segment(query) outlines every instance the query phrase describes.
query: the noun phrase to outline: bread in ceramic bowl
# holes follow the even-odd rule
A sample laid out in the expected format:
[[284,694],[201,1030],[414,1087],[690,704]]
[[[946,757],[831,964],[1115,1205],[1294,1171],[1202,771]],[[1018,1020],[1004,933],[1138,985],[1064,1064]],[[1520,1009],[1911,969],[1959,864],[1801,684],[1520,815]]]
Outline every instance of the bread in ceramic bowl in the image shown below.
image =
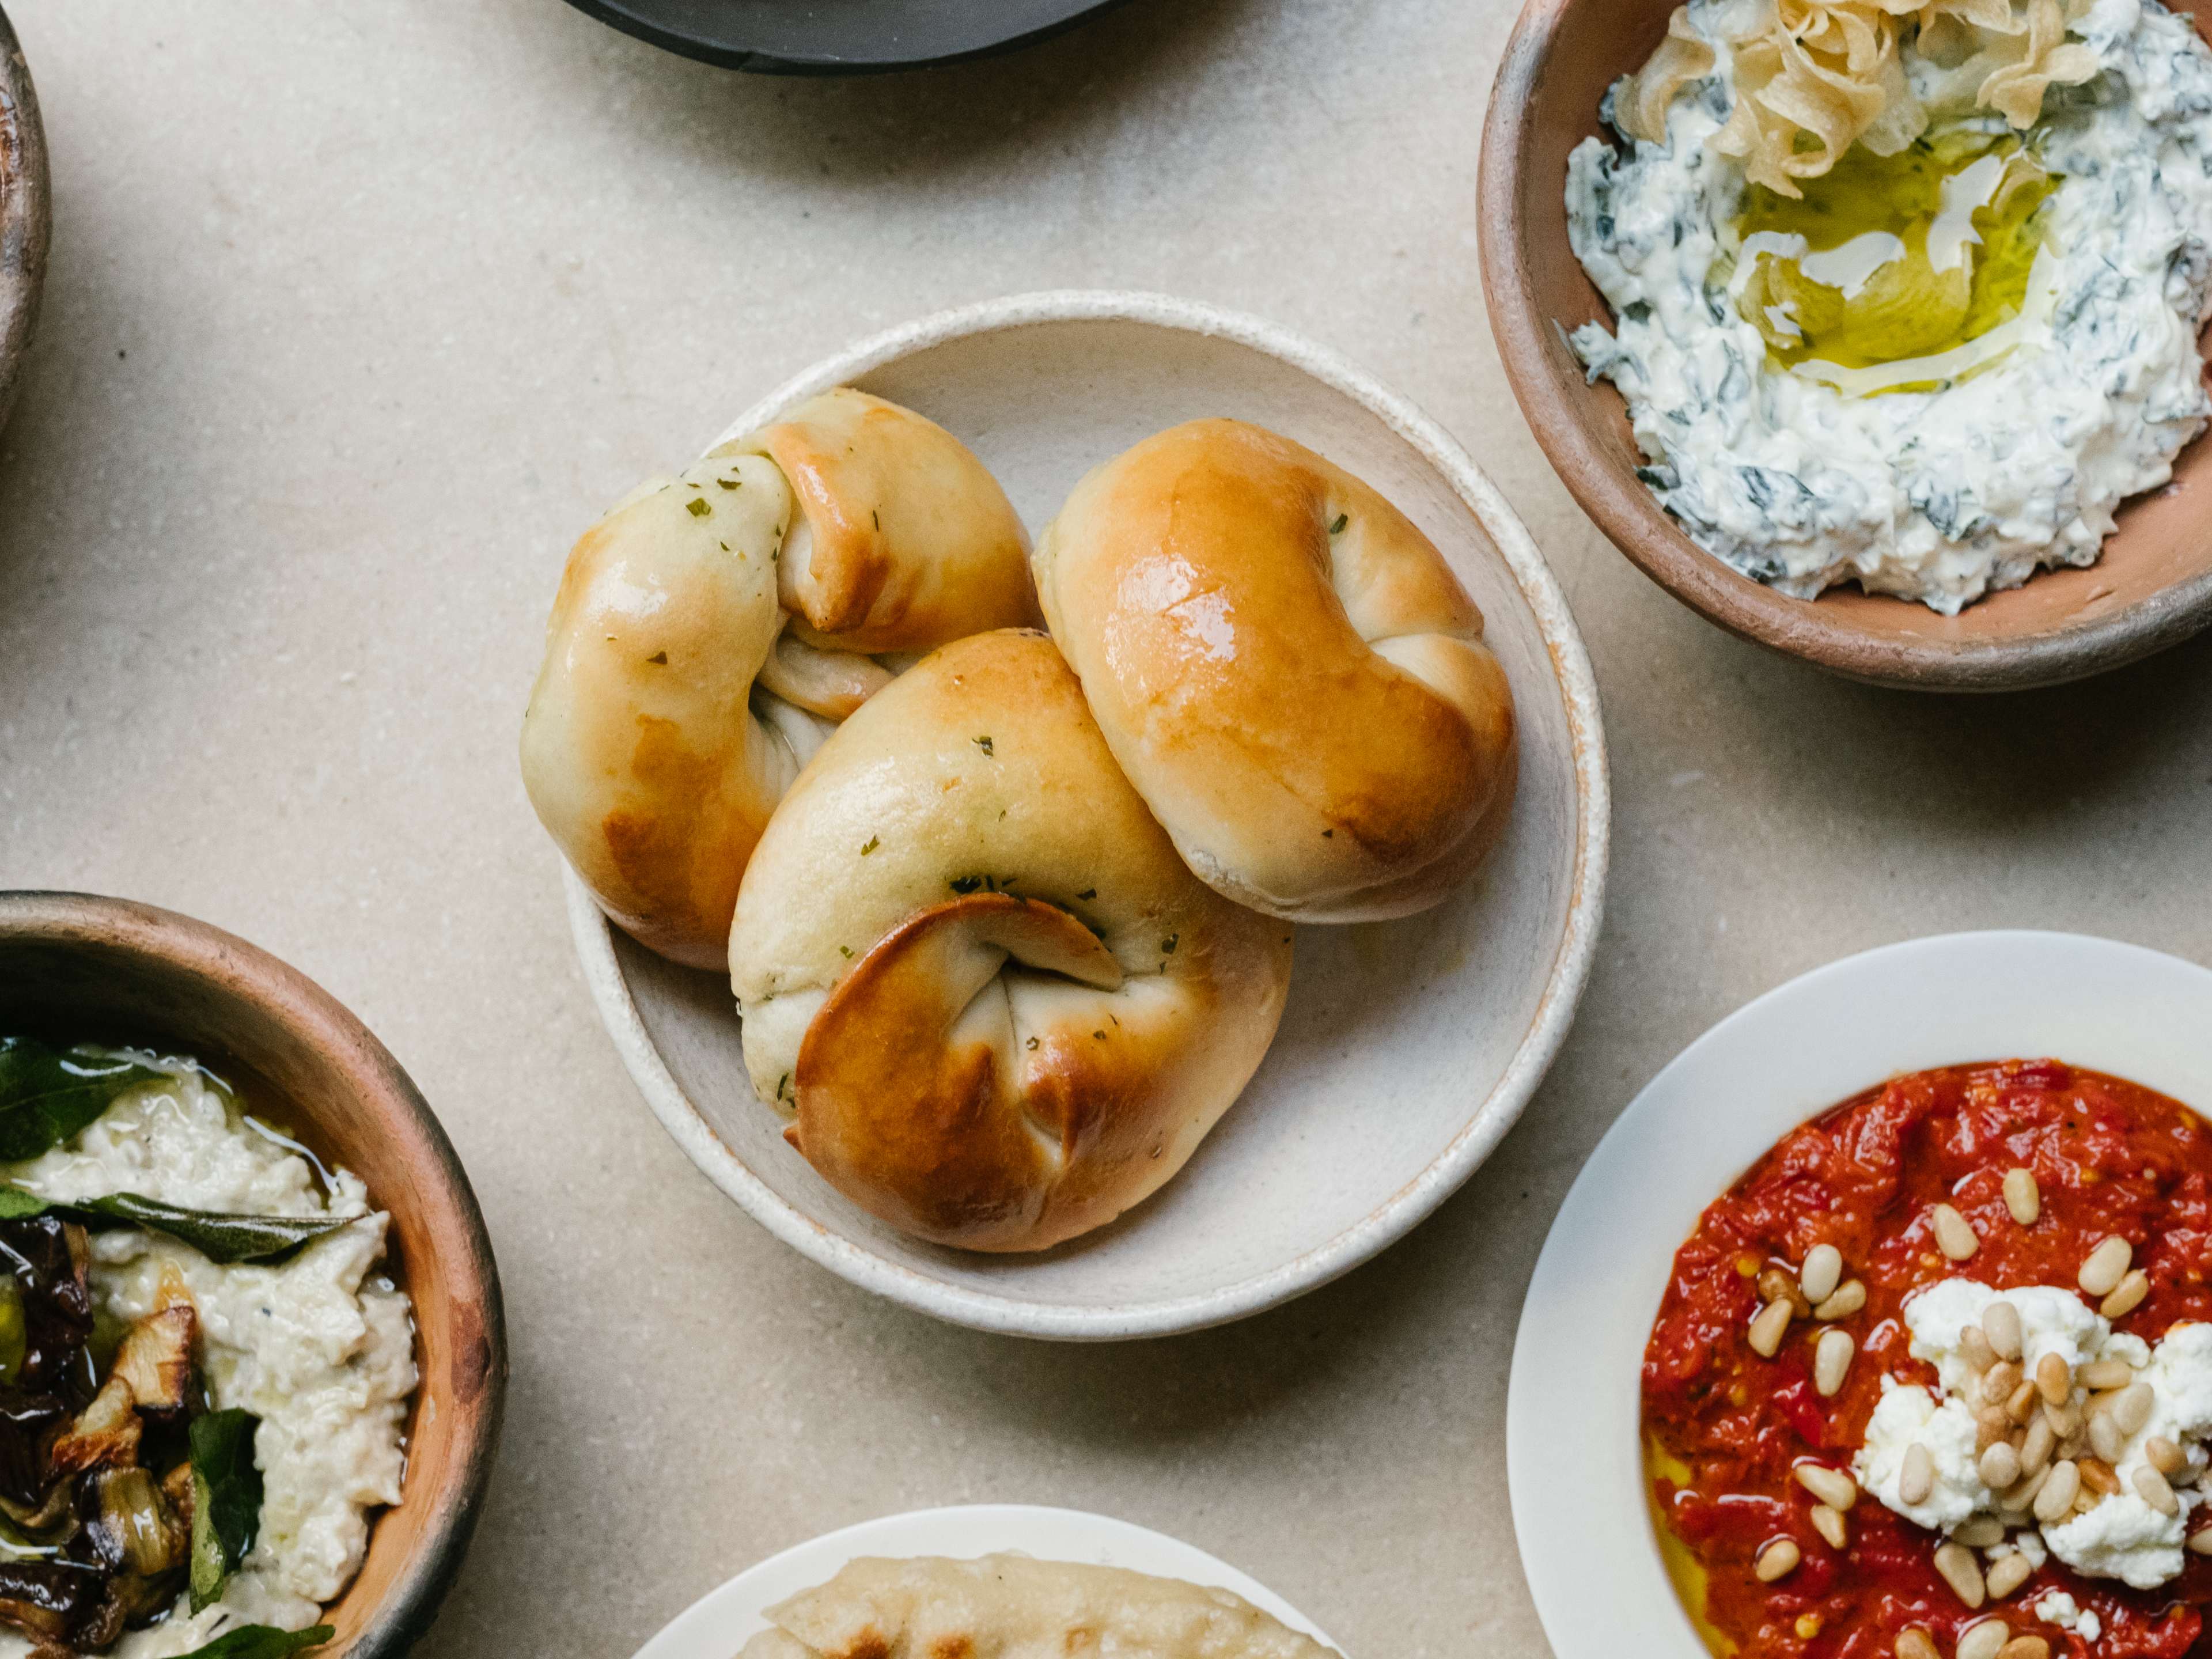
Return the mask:
[[892,1227],[944,1244],[996,1252],[1041,1249],[1097,1227],[1146,1199],[1178,1171],[1258,1067],[1279,1021],[1291,971],[1291,928],[1230,902],[1194,878],[1114,761],[1066,664],[1042,633],[1006,629],[944,647],[875,696],[830,738],[786,798],[754,852],[738,897],[728,957],[754,1088],[792,1120],[786,1136],[839,1192]]
[[1337,1659],[1335,1653],[1228,1590],[1110,1567],[1053,1561],[1009,1553],[969,1559],[862,1558],[848,1564],[834,1578],[769,1609],[771,1628],[750,1640],[738,1659],[952,1659],[953,1655],[999,1659],[1069,1659],[1070,1655],[1127,1659]]
[[776,803],[824,736],[916,654],[969,634],[1036,620],[1024,531],[996,481],[956,438],[917,413],[847,387],[815,397],[781,421],[721,446],[679,476],[640,486],[585,533],[569,556],[549,623],[546,657],[523,725],[525,783],[540,819],[610,918],[652,950],[688,964],[718,969],[726,962],[730,918],[744,865]]
[[1352,921],[1403,915],[1435,904],[1474,870],[1500,834],[1513,798],[1517,757],[1513,700],[1501,665],[1484,642],[1482,616],[1433,544],[1378,491],[1312,451],[1254,424],[1221,419],[1191,422],[1152,437],[1083,478],[1041,538],[1032,561],[1044,613],[1117,760],[1192,868],[1218,891],[1271,915],[1307,921]]

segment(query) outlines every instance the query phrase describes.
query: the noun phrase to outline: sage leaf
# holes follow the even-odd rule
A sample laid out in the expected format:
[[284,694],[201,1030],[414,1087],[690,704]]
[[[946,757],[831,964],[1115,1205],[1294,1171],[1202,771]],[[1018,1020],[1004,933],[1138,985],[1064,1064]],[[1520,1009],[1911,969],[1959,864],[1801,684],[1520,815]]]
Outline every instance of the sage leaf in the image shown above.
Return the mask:
[[285,1632],[269,1626],[250,1625],[235,1628],[185,1656],[183,1659],[285,1659],[308,1648],[321,1646],[333,1639],[335,1628],[323,1624],[297,1632]]
[[49,1212],[79,1221],[95,1231],[122,1224],[162,1233],[194,1247],[211,1261],[223,1265],[278,1258],[351,1224],[357,1218],[264,1216],[187,1209],[128,1193],[69,1200],[51,1200],[18,1187],[0,1183],[0,1220],[13,1220]]
[[127,1059],[58,1050],[31,1037],[0,1036],[0,1162],[19,1162],[33,1158],[69,1139],[94,1121],[118,1095],[135,1085],[162,1079],[167,1074]]
[[263,1478],[254,1462],[254,1438],[260,1419],[240,1408],[207,1413],[191,1422],[189,1431],[190,1465],[194,1500],[190,1556],[191,1610],[197,1613],[220,1599],[227,1579],[250,1553],[256,1538],[264,1493]]

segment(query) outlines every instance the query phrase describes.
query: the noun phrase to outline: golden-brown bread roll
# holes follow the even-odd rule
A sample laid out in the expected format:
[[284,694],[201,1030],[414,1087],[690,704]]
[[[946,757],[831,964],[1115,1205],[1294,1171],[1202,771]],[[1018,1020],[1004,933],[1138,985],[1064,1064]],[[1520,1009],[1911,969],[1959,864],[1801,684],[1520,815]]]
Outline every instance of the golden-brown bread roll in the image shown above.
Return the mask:
[[920,415],[848,388],[812,398],[787,419],[721,447],[678,477],[641,485],[589,530],[572,550],[549,622],[547,654],[523,725],[525,784],[541,820],[608,915],[643,944],[678,961],[712,969],[726,964],[730,917],[745,862],[776,802],[827,732],[889,680],[905,657],[968,634],[1036,620],[1024,532],[996,482],[957,440]]
[[1309,921],[1349,921],[1403,915],[1434,904],[1474,869],[1500,834],[1513,797],[1517,758],[1513,701],[1501,665],[1482,641],[1483,617],[1431,541],[1377,491],[1315,453],[1261,428],[1227,419],[1176,426],[1143,442],[1083,478],[1041,539],[1032,562],[1045,614],[1118,761],[1193,869],[1218,891],[1268,914]]
[[1291,961],[1291,929],[1227,902],[1194,878],[1114,762],[1065,663],[1042,633],[1009,629],[966,639],[934,653],[876,696],[830,738],[785,799],[755,851],[738,896],[728,953],[747,1065],[757,1092],[793,1120],[787,1137],[841,1193],[891,1225],[939,1243],[994,1252],[1042,1249],[1102,1224],[1151,1194],[1179,1170],[1260,1065],[1281,1014]]
[[1114,1568],[1003,1553],[971,1559],[864,1558],[850,1562],[832,1579],[769,1609],[772,1627],[750,1640],[739,1659],[1339,1659],[1335,1653],[1227,1590]]

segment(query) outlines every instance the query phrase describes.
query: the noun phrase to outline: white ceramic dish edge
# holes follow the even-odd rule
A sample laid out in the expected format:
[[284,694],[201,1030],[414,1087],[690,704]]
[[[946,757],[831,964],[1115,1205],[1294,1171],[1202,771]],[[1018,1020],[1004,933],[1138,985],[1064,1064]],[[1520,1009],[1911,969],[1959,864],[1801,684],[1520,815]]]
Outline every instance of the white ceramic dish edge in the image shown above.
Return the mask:
[[1591,1154],[1557,1216],[1534,1273],[1517,1333],[1508,1399],[1508,1475],[1516,1530],[1531,1594],[1558,1659],[1613,1659],[1621,1631],[1636,1630],[1653,1659],[1708,1659],[1661,1565],[1644,1490],[1639,1438],[1641,1355],[1677,1249],[1706,1206],[1790,1127],[1900,1073],[1993,1059],[2050,1057],[2126,1077],[2205,1109],[2212,1103],[2212,969],[2142,947],[2079,935],[2016,931],[1944,935],[1878,948],[1812,971],[1752,1001],[1691,1043],[1639,1092]]
[[588,988],[629,1074],[668,1133],[718,1187],[784,1243],[852,1283],[949,1322],[1002,1334],[1061,1340],[1113,1340],[1180,1333],[1242,1319],[1315,1289],[1368,1260],[1417,1225],[1474,1171],[1517,1119],[1558,1053],[1586,982],[1600,928],[1609,836],[1609,787],[1595,678],[1561,589],[1517,515],[1463,449],[1426,415],[1333,352],[1266,321],[1169,295],[1119,291],[1055,290],[1012,296],[931,315],[866,339],[783,383],[736,419],[714,443],[756,428],[795,404],[915,352],[967,335],[1066,320],[1133,321],[1231,340],[1285,361],[1361,404],[1426,459],[1476,514],[1497,544],[1542,631],[1573,734],[1579,805],[1574,900],[1540,1006],[1510,1066],[1457,1136],[1420,1176],[1358,1224],[1283,1266],[1210,1292],[1126,1311],[1042,1305],[947,1285],[880,1258],[799,1213],[756,1176],[692,1107],[650,1039],[616,961],[611,927],[574,873],[563,867],[571,927]]
[[962,1559],[1015,1550],[1042,1559],[1120,1567],[1227,1589],[1327,1645],[1336,1645],[1304,1615],[1252,1578],[1192,1545],[1130,1522],[1076,1510],[1033,1505],[997,1504],[945,1507],[893,1516],[849,1526],[782,1552],[732,1578],[696,1601],[638,1651],[635,1659],[730,1659],[746,1641],[769,1626],[765,1610],[799,1591],[825,1582],[853,1559],[866,1556],[948,1556]]

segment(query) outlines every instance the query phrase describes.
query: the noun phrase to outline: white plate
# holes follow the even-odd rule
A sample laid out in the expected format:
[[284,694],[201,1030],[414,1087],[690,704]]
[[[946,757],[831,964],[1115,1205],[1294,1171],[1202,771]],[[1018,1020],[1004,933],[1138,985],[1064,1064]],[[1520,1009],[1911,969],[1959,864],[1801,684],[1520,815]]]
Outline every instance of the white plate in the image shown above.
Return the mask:
[[1749,1004],[1692,1044],[1644,1088],[1597,1147],[1565,1200],[1540,1258],[1519,1326],[1508,1397],[1508,1468],[1516,1534],[1533,1596],[1558,1659],[1614,1659],[1622,1630],[1636,1629],[1650,1659],[1706,1659],[1662,1568],[1644,1492],[1639,1442],[1640,1364],[1675,1252],[1706,1206],[1787,1131],[1832,1106],[1902,1073],[2003,1058],[2052,1058],[2123,1077],[2202,1109],[2212,1109],[2212,970],[2146,949],[2078,935],[1994,931],[1933,938],[1872,951],[1808,974]]
[[1034,532],[1085,471],[1155,431],[1196,416],[1243,416],[1301,440],[1376,485],[1437,542],[1482,608],[1522,721],[1520,791],[1507,837],[1480,877],[1439,908],[1396,923],[1298,929],[1293,986],[1279,1038],[1244,1096],[1165,1191],[1109,1228],[1040,1256],[990,1258],[909,1240],[848,1204],[781,1140],[780,1119],[751,1093],[726,981],[666,963],[611,929],[572,878],[570,915],[588,985],[633,1078],[672,1137],[722,1189],[785,1242],[858,1285],[949,1321],[1013,1334],[1089,1340],[1156,1334],[1223,1322],[1279,1303],[1346,1271],[1405,1233],[1468,1177],[1516,1119],[1555,1054],[1582,989],[1598,927],[1606,853],[1607,787],[1597,700],[1587,659],[1556,582],[1513,513],[1461,449],[1418,411],[1333,356],[1261,322],[1155,295],[1046,294],[1009,299],[923,320],[853,348],[784,386],[732,423],[733,436],[837,384],[853,384],[918,409],[962,437],[994,471]]
[[949,1507],[908,1513],[854,1525],[793,1547],[743,1572],[693,1605],[639,1650],[635,1659],[731,1659],[750,1638],[769,1626],[765,1610],[790,1596],[826,1581],[856,1558],[936,1555],[964,1559],[1016,1550],[1039,1559],[1117,1567],[1227,1589],[1326,1645],[1335,1646],[1316,1626],[1265,1587],[1205,1552],[1158,1532],[1102,1516],[1056,1508],[1007,1504]]

